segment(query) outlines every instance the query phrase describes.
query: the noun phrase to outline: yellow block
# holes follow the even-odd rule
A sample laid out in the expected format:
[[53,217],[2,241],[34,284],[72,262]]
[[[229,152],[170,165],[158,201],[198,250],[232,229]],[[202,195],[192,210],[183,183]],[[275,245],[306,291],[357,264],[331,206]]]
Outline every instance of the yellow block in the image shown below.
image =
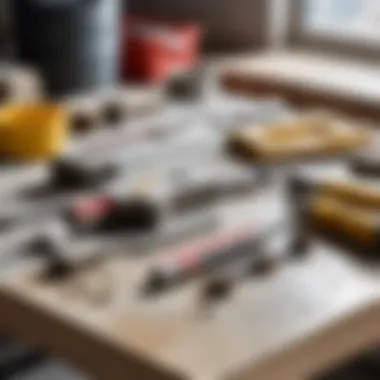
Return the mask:
[[282,125],[255,127],[250,127],[233,132],[229,137],[228,146],[233,153],[250,160],[271,160],[294,159],[319,155],[325,155],[349,153],[365,146],[369,140],[369,136],[367,132],[351,126],[338,123],[323,123],[320,119],[314,122],[304,123],[298,122]]
[[49,104],[28,104],[26,105],[10,105],[0,108],[0,155],[4,156],[11,159],[25,160],[44,159],[52,158],[62,152],[68,139],[68,116],[65,110],[57,105]]

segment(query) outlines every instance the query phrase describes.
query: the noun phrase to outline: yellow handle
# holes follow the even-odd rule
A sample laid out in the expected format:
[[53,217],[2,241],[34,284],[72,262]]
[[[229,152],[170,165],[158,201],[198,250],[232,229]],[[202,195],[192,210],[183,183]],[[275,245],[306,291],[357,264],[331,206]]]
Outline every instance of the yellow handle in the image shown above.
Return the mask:
[[328,182],[321,183],[319,187],[320,193],[326,195],[334,197],[339,200],[344,201],[352,205],[361,207],[370,208],[380,208],[380,189],[375,189],[361,184],[345,182],[341,182],[327,181]]
[[379,226],[378,220],[376,220],[376,216],[365,212],[366,211],[351,207],[344,203],[328,197],[316,196],[311,202],[309,209],[309,216],[313,222],[325,228],[329,228],[336,232],[346,235],[355,239],[362,244],[369,245],[373,243],[376,232]]

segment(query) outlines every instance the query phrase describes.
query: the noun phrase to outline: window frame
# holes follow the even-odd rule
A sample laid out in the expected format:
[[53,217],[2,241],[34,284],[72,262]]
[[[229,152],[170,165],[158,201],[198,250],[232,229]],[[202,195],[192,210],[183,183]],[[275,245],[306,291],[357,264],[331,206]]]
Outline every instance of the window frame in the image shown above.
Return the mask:
[[306,32],[302,25],[302,17],[304,4],[304,0],[284,0],[288,2],[287,6],[288,16],[288,23],[287,34],[285,40],[287,45],[294,48],[338,54],[367,59],[380,59],[380,41],[378,46],[374,43],[351,39],[344,40],[335,35],[330,37],[322,35],[309,33]]

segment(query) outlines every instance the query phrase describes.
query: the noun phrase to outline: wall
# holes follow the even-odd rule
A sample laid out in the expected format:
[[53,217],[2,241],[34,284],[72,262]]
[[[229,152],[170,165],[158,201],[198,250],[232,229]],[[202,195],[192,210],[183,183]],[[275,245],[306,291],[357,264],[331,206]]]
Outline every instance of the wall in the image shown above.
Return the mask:
[[200,20],[206,29],[206,44],[214,48],[231,48],[238,49],[248,47],[256,47],[261,46],[265,43],[267,35],[266,31],[268,16],[268,11],[270,0],[128,0],[128,10],[132,12],[149,12],[165,14],[176,17],[191,18]]
[[8,19],[7,14],[7,4],[6,0],[0,0],[0,39],[2,36],[4,32],[5,34],[5,31]]

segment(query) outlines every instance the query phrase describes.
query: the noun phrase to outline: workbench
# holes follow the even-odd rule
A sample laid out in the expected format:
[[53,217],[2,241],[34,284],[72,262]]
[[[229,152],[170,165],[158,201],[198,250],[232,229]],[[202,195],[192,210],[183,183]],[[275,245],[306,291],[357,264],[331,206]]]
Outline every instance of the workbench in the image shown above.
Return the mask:
[[[219,305],[205,305],[198,299],[203,280],[191,281],[175,290],[154,298],[143,298],[138,290],[156,254],[137,256],[127,252],[121,252],[78,274],[69,281],[47,283],[42,280],[38,270],[28,271],[4,282],[0,289],[0,328],[70,361],[98,379],[130,379],[247,380],[299,380],[308,378],[379,342],[380,338],[380,268],[364,263],[329,243],[316,239],[308,256],[283,265],[267,277],[242,282],[231,297]],[[285,208],[280,183],[254,196],[220,208],[220,220],[231,223],[245,217],[256,219],[259,224],[263,218],[283,212]]]

